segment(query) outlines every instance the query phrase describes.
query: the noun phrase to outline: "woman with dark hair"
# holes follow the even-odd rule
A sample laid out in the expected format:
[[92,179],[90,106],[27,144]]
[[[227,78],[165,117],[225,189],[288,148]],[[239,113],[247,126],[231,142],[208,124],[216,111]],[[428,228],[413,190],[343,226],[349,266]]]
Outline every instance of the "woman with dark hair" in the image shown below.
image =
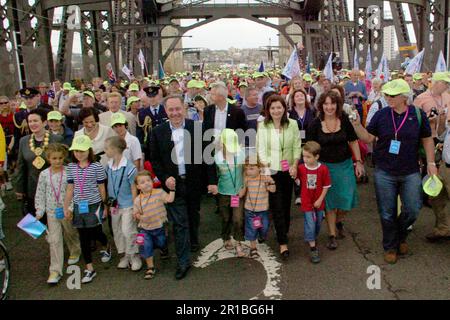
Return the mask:
[[[327,194],[326,199],[326,218],[329,229],[329,241],[327,247],[331,250],[337,249],[336,234],[336,227],[338,227],[339,235],[339,239],[344,237],[343,231],[341,227],[346,213],[357,206],[358,200],[355,173],[359,177],[363,175],[364,171],[361,159],[360,151],[355,131],[347,116],[343,111],[343,101],[336,92],[330,91],[321,95],[318,102],[318,106],[319,116],[313,122],[307,133],[307,141],[312,140],[318,142],[321,146],[320,159],[329,169],[332,181],[332,185]],[[354,170],[352,159],[352,151],[356,159],[356,167]]]
[[[17,199],[22,200],[24,212],[24,214],[30,213],[34,215],[36,212],[34,199],[38,182],[39,174],[48,167],[45,152],[45,147],[50,143],[58,142],[63,143],[63,137],[59,135],[54,135],[46,130],[47,122],[47,112],[42,109],[35,109],[30,111],[27,117],[28,126],[31,134],[25,136],[20,139],[16,171],[13,177],[13,182]],[[41,220],[45,225],[46,221],[45,215]]]
[[81,108],[78,118],[78,121],[82,124],[83,128],[75,132],[75,137],[82,135],[87,135],[92,141],[92,146],[94,153],[96,157],[96,161],[98,161],[105,167],[107,164],[108,159],[107,158],[104,151],[105,140],[109,137],[114,136],[115,134],[111,127],[103,125],[99,123],[99,116],[97,111],[93,108]]
[[280,246],[280,253],[283,259],[289,258],[288,241],[288,233],[290,225],[290,213],[293,183],[293,179],[297,176],[297,169],[301,151],[298,125],[295,120],[287,118],[287,107],[284,99],[278,95],[272,95],[268,99],[265,105],[265,120],[259,123],[257,133],[257,154],[261,163],[272,177],[275,182],[276,188],[276,192],[270,194],[269,201],[270,209],[273,215],[274,222],[277,236],[277,240]]

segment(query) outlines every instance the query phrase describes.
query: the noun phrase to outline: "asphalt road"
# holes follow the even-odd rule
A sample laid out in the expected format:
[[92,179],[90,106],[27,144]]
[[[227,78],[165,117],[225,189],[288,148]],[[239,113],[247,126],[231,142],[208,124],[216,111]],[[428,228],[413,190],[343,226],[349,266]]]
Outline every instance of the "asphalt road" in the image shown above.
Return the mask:
[[[34,240],[15,226],[22,216],[17,209],[18,205],[10,193],[4,198],[8,210],[4,214],[4,227],[12,265],[10,299],[200,299],[250,299],[255,297],[265,299],[450,299],[450,242],[432,244],[427,242],[424,237],[432,229],[434,218],[430,209],[424,208],[409,237],[410,254],[400,259],[396,265],[388,265],[383,262],[381,239],[381,228],[377,212],[373,184],[360,185],[360,206],[349,214],[346,223],[347,237],[339,242],[339,248],[333,252],[325,248],[327,237],[325,223],[318,241],[322,262],[316,266],[310,263],[308,257],[309,250],[303,241],[303,219],[296,206],[292,206],[292,227],[290,233],[290,260],[282,263],[278,257],[273,228],[268,245],[276,259],[270,258],[273,263],[281,263],[276,271],[276,280],[269,279],[264,264],[248,258],[230,258],[217,261],[204,268],[193,267],[187,277],[181,281],[174,280],[175,260],[173,240],[170,247],[172,258],[162,262],[156,254],[157,275],[152,281],[143,280],[143,272],[115,269],[119,259],[116,254],[108,265],[100,262],[98,252],[93,255],[98,275],[91,284],[82,285],[80,290],[71,290],[66,286],[67,274],[57,286],[47,286],[49,251],[45,238]],[[202,202],[200,235],[203,248],[220,237],[220,218],[214,211],[214,200],[206,197]],[[368,266],[377,265],[381,271],[381,289],[367,289]],[[263,294],[268,282],[278,288],[280,295]]]

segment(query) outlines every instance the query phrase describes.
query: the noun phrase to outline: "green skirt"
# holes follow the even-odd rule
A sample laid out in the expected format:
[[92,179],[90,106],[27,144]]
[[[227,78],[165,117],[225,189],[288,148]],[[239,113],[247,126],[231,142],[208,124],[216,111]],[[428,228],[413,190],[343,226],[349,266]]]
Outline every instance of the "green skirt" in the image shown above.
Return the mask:
[[339,163],[323,163],[328,167],[331,178],[331,188],[328,190],[325,201],[327,210],[340,209],[338,210],[348,211],[354,208],[358,205],[359,197],[358,197],[356,180],[352,158]]

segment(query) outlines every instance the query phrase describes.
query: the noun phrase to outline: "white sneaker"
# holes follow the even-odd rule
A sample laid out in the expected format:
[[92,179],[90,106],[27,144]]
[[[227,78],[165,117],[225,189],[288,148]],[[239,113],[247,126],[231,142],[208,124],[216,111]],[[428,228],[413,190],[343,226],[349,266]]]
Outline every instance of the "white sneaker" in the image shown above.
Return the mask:
[[111,259],[112,253],[111,255],[111,250],[110,248],[106,250],[102,250],[100,251],[101,257],[101,261],[104,263],[106,263],[110,261]]
[[142,267],[142,261],[139,255],[137,254],[135,254],[131,256],[131,267],[132,271],[139,271]]
[[80,256],[69,256],[68,261],[68,265],[73,265],[78,263],[80,259]]
[[130,263],[128,255],[125,255],[125,256],[121,258],[119,263],[117,267],[119,269],[126,269],[128,268]]
[[297,197],[295,201],[296,206],[297,205],[301,204],[301,198],[299,197]]
[[61,278],[60,274],[57,272],[52,271],[49,276],[48,280],[47,281],[48,284],[57,284]]
[[96,274],[95,270],[91,271],[87,270],[84,271],[84,276],[82,280],[81,281],[83,284],[88,283],[90,283],[96,275]]
[[6,190],[9,191],[13,190],[13,187],[11,182],[9,181],[7,182],[6,183]]
[[410,225],[407,229],[408,231],[412,231],[413,229],[413,225]]
[[3,272],[6,268],[6,263],[5,259],[1,259],[3,260],[0,260],[0,272]]

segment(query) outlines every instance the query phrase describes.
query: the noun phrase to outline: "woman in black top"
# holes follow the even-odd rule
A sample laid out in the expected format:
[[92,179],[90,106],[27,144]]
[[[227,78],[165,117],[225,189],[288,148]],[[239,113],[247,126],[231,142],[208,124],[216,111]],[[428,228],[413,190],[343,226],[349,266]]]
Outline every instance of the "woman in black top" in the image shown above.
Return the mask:
[[[329,233],[330,239],[326,247],[332,250],[337,248],[336,237],[336,222],[342,223],[346,212],[357,206],[358,198],[356,187],[355,171],[358,177],[362,175],[364,171],[361,161],[360,152],[356,134],[353,127],[348,119],[348,115],[343,112],[343,100],[334,92],[331,91],[322,95],[318,102],[319,117],[313,121],[307,133],[307,140],[312,140],[318,142],[321,146],[320,161],[328,167],[331,175],[332,185],[327,194],[326,199],[326,217],[329,229]],[[356,171],[354,170],[352,158],[352,151],[356,158]],[[339,234],[343,239],[343,233]]]

